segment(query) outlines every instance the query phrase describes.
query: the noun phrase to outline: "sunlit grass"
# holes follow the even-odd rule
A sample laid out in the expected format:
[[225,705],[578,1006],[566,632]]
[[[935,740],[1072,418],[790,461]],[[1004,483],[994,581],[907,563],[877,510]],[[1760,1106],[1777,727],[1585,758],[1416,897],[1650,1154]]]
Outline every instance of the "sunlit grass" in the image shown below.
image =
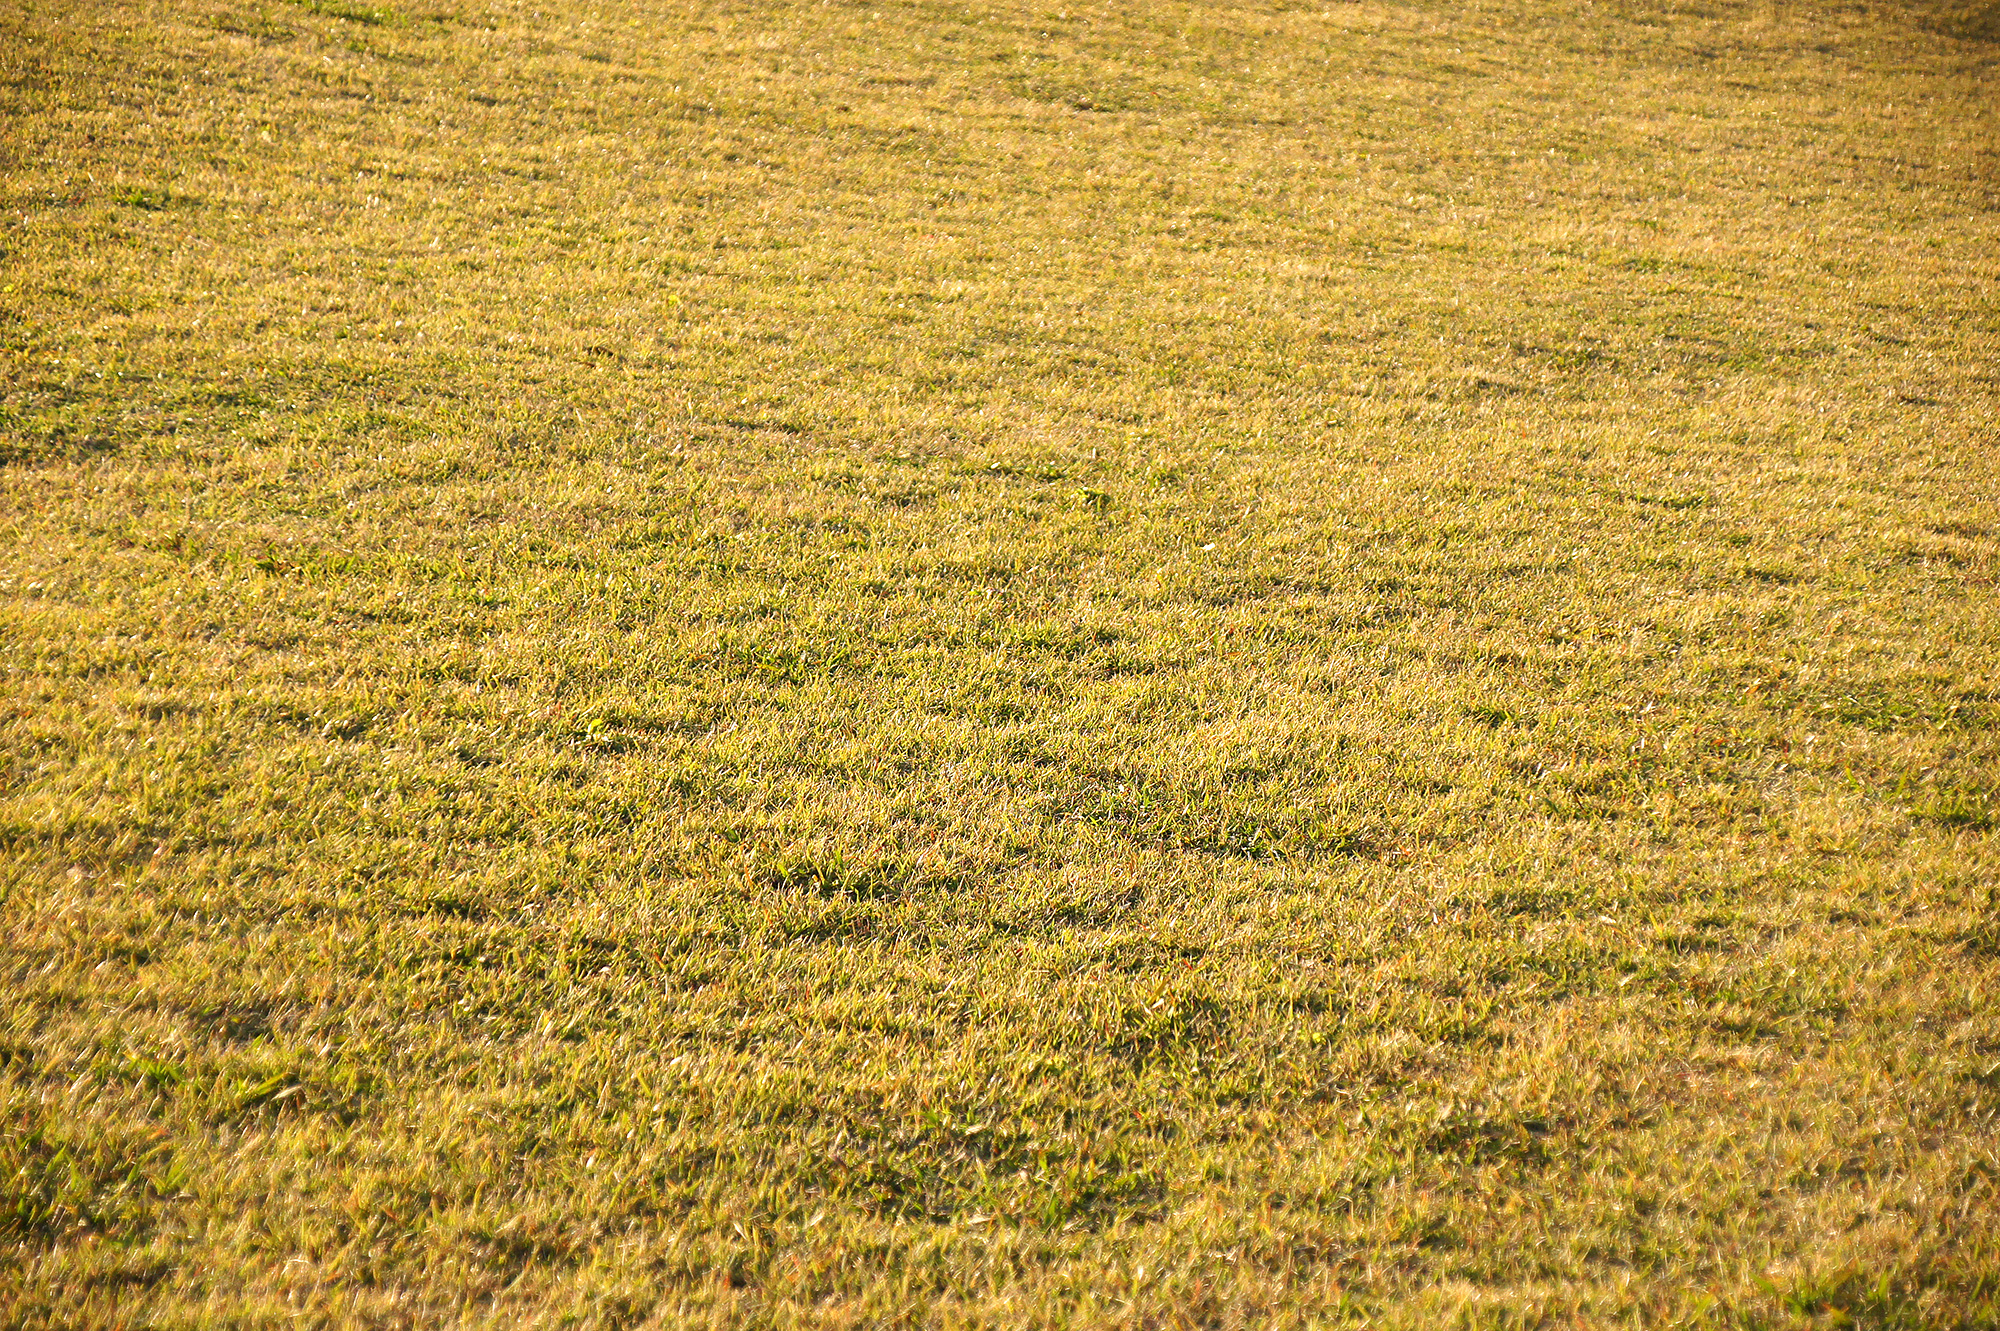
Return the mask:
[[2000,1315],[2000,877],[1995,864],[2000,219],[1993,16],[1980,7],[953,5],[0,4],[0,865],[0,1306],[9,1324],[1306,1325],[1993,1326]]

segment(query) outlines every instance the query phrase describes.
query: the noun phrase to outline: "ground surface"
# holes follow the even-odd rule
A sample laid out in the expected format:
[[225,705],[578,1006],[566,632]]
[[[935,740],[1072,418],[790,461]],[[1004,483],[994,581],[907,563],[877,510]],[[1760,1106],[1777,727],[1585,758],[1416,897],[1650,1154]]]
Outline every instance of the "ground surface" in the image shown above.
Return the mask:
[[2000,1325],[2000,295],[2000,21],[1973,8],[932,2],[846,4],[0,3],[0,1321],[10,1325],[1648,1325]]

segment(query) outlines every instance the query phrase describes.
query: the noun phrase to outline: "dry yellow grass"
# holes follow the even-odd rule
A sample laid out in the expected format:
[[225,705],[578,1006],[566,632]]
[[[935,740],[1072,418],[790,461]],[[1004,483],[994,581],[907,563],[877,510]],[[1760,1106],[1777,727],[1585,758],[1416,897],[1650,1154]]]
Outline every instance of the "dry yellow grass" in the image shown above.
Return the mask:
[[1868,5],[816,4],[0,3],[0,976],[0,1321],[9,1325],[2000,1326],[2000,865],[1996,853],[2000,140],[1993,10]]

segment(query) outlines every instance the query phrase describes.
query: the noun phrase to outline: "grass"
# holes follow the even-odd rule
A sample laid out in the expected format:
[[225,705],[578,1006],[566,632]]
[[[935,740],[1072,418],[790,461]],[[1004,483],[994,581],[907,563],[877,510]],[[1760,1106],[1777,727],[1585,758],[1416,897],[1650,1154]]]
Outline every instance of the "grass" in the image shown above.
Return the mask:
[[10,1325],[1989,1327],[2000,1325],[2000,598],[2000,131],[1995,11],[1967,5],[959,3],[0,3],[0,938],[0,1321]]

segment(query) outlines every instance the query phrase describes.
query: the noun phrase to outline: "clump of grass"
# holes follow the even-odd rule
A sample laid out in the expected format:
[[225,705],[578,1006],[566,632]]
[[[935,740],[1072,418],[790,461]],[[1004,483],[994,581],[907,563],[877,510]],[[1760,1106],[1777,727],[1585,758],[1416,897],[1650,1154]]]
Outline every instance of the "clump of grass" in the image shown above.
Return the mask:
[[175,197],[169,190],[129,187],[114,192],[117,201],[130,207],[151,212],[161,212],[185,202]]

